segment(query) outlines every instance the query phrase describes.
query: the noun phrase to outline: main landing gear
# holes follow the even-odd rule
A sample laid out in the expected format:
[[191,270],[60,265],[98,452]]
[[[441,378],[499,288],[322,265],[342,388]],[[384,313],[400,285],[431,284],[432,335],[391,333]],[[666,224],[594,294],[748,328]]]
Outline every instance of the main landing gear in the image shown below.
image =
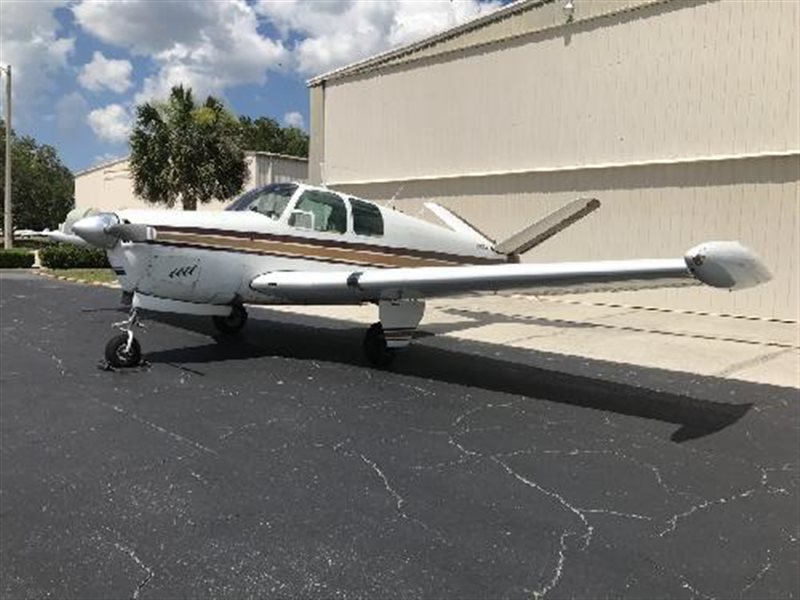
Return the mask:
[[223,334],[230,335],[238,333],[243,329],[247,322],[248,314],[244,306],[237,304],[232,307],[231,313],[227,316],[212,316],[213,322],[218,331]]
[[394,359],[396,354],[396,349],[388,347],[384,330],[381,322],[376,322],[369,327],[366,332],[364,337],[362,346],[365,354],[370,363],[377,367],[386,367],[390,366]]
[[363,341],[363,348],[366,356],[370,363],[379,368],[385,368],[391,365],[396,355],[398,349],[405,347],[409,344],[424,313],[425,303],[417,300],[404,299],[391,301],[383,300],[379,302],[379,309],[380,321],[371,325],[365,334]]
[[113,326],[119,328],[123,333],[115,336],[108,341],[105,348],[105,359],[110,366],[116,368],[126,368],[138,366],[141,362],[142,358],[141,347],[137,339],[135,339],[133,331],[135,327],[144,328],[137,315],[137,311],[134,307],[130,312],[129,318],[123,321],[114,324]]

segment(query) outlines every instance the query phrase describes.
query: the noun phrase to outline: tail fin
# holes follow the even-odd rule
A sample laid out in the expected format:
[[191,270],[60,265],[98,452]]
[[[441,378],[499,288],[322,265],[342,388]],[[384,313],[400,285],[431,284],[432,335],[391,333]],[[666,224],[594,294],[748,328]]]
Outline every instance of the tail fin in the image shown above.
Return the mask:
[[432,202],[428,202],[423,205],[433,213],[452,230],[466,237],[475,241],[475,243],[491,248],[495,242],[486,236],[475,227],[462,218],[443,206]]
[[532,249],[589,214],[600,207],[600,201],[593,198],[581,198],[570,203],[495,245],[494,250],[499,253],[509,255],[517,255]]

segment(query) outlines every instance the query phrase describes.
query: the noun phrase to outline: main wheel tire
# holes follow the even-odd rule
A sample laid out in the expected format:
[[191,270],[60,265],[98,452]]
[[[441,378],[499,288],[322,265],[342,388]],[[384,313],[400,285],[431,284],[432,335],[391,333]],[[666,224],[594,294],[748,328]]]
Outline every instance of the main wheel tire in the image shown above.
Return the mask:
[[217,316],[212,317],[215,326],[222,334],[235,334],[241,331],[247,322],[248,316],[246,309],[240,305],[234,305],[231,312],[227,317]]
[[121,334],[112,338],[107,344],[105,348],[105,358],[110,365],[117,368],[128,368],[138,366],[141,362],[142,355],[139,342],[134,338],[131,343],[130,348],[126,350],[128,342],[128,334]]
[[370,326],[365,334],[363,342],[363,348],[366,356],[371,363],[377,367],[389,367],[395,358],[395,350],[388,347],[381,322],[377,322]]

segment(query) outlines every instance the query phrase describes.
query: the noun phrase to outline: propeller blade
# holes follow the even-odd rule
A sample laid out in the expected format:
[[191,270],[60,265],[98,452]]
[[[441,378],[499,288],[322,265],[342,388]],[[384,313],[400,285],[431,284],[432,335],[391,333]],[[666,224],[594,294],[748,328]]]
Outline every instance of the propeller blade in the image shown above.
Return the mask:
[[115,236],[124,241],[131,242],[142,242],[152,240],[156,238],[156,232],[155,228],[146,225],[136,224],[119,223],[106,227],[105,232],[110,235]]
[[87,243],[101,248],[112,249],[120,240],[128,242],[141,242],[156,239],[156,228],[140,224],[120,223],[118,215],[111,213],[100,213],[92,216],[85,217],[73,224],[72,231]]

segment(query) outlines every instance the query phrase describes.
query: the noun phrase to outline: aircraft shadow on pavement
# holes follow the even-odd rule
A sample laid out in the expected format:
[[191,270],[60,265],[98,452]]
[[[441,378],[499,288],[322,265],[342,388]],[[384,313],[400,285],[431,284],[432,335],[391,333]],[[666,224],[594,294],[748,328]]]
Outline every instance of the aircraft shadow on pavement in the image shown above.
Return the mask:
[[[676,442],[699,438],[719,431],[735,423],[745,415],[753,405],[717,402],[524,364],[519,362],[489,357],[479,347],[491,345],[448,339],[445,348],[417,343],[400,352],[390,372],[471,387],[676,424],[680,426],[670,438]],[[206,318],[161,314],[151,316],[153,320],[212,336],[215,341],[200,346],[175,348],[146,353],[146,359],[153,364],[192,365],[258,358],[268,356],[302,360],[314,360],[369,367],[360,349],[364,328],[342,327],[340,322],[319,318],[275,313],[278,320],[250,319],[245,331],[234,337],[218,335]],[[579,360],[583,363],[610,364],[581,358],[558,356],[562,363]],[[513,348],[513,352],[543,357],[548,353]],[[649,369],[632,367],[645,372]]]

